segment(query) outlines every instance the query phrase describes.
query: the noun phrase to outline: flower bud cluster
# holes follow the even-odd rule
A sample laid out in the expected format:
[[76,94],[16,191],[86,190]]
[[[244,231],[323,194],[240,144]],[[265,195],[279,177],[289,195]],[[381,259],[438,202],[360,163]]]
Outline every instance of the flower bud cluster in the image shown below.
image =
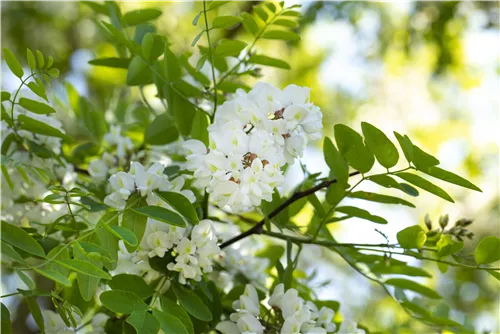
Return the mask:
[[238,89],[234,98],[221,105],[217,110],[214,122],[208,127],[210,144],[208,148],[199,140],[187,140],[184,145],[187,152],[187,169],[194,172],[194,185],[206,189],[212,196],[212,200],[221,207],[227,207],[234,211],[243,211],[259,205],[262,200],[271,201],[275,188],[283,183],[284,177],[281,169],[286,163],[293,164],[296,158],[301,157],[308,140],[321,138],[322,114],[318,107],[309,102],[309,88],[289,85],[283,91],[267,83],[259,83],[248,93]]

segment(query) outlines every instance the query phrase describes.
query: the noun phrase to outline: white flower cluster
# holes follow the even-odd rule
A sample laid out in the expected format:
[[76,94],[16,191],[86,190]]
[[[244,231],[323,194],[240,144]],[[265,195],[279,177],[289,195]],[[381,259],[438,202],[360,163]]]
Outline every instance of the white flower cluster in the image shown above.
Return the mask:
[[187,140],[184,145],[187,152],[187,169],[194,172],[194,185],[207,189],[215,203],[222,207],[226,206],[233,211],[242,211],[261,204],[261,200],[271,201],[275,188],[283,183],[284,179],[281,169],[286,163],[292,164],[296,158],[301,157],[308,140],[320,138],[322,126],[322,114],[318,107],[309,102],[309,88],[289,85],[283,91],[267,83],[259,83],[248,93],[238,89],[234,98],[226,102],[217,109],[214,123],[208,127],[210,143],[208,148],[199,140]]
[[207,273],[212,272],[212,260],[220,251],[218,241],[212,221],[208,220],[202,220],[196,225],[191,228],[182,228],[149,219],[146,233],[141,244],[141,250],[137,253],[136,262],[144,261],[155,256],[162,258],[167,254],[172,255],[172,262],[167,264],[167,270],[179,272],[179,277],[178,281],[182,284],[186,284],[186,279],[192,279],[196,281],[200,281],[203,273]]
[[119,209],[123,209],[129,196],[136,191],[140,192],[141,196],[147,196],[146,200],[149,205],[169,206],[164,202],[152,191],[156,190],[178,192],[182,194],[192,202],[196,201],[192,191],[183,189],[185,180],[182,176],[169,181],[169,177],[163,173],[165,166],[160,163],[155,163],[146,170],[142,164],[138,162],[131,162],[130,168],[129,172],[120,171],[110,177],[109,180],[112,190],[111,194],[105,197],[104,203],[112,207]]
[[[337,328],[333,322],[334,312],[331,308],[323,307],[320,309],[311,301],[306,301],[298,296],[298,291],[294,289],[289,289],[285,292],[283,284],[278,284],[275,288],[268,302],[269,305],[275,310],[280,310],[283,320],[279,322],[281,326],[280,334],[300,333],[315,334],[325,334],[333,331]],[[237,312],[230,314],[230,320],[220,322],[216,327],[217,330],[224,334],[252,333],[263,334],[265,329],[259,320],[260,312],[260,304],[257,292],[253,285],[247,284],[244,293],[237,301],[233,302],[233,308]]]

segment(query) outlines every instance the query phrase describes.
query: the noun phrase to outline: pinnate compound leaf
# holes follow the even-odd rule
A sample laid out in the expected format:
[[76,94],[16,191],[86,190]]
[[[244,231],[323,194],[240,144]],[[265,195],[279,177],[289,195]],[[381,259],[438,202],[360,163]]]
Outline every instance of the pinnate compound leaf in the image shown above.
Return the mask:
[[447,194],[444,190],[425,179],[417,175],[405,172],[402,172],[395,175],[410,183],[437,196],[442,198],[450,202],[454,203],[454,201],[449,194]]
[[8,223],[4,221],[1,221],[1,239],[5,242],[24,251],[29,253],[43,258],[45,257],[45,253],[41,245],[31,236],[25,231],[18,227]]
[[135,10],[128,12],[123,15],[123,23],[128,26],[132,26],[141,24],[155,19],[162,15],[162,11],[158,9],[149,8],[143,9]]
[[362,191],[358,191],[350,194],[349,193],[349,197],[354,198],[381,203],[390,204],[399,204],[411,207],[416,207],[413,204],[405,200],[396,197],[385,195],[370,192]]
[[487,236],[481,240],[477,247],[475,251],[475,259],[478,265],[483,264],[491,263],[500,260],[500,238],[493,236]]
[[373,215],[371,214],[367,211],[356,207],[350,206],[344,206],[336,208],[336,211],[339,212],[343,213],[349,216],[355,217],[371,221],[375,223],[382,224],[387,224],[387,220],[379,216]]
[[[133,311],[129,317],[127,318],[127,322],[133,326],[136,329],[137,333],[144,334],[157,334],[160,330],[160,323],[158,319],[153,315],[145,310],[139,311]],[[168,331],[164,333],[169,333]],[[173,333],[175,332],[170,332]]]
[[209,308],[204,304],[202,300],[197,294],[192,291],[180,286],[176,284],[173,286],[174,292],[179,301],[180,305],[189,313],[194,317],[200,320],[205,321],[212,321],[212,314]]
[[185,228],[186,224],[183,218],[178,214],[172,211],[162,207],[156,206],[146,206],[132,209],[135,212],[140,215],[154,219],[168,224]]
[[105,279],[109,280],[111,277],[108,273],[94,265],[88,262],[82,260],[76,259],[62,259],[60,260],[54,260],[55,263],[82,274],[98,278]]
[[37,101],[26,98],[25,99],[24,97],[19,99],[18,104],[25,109],[37,114],[49,114],[54,113],[57,111],[55,109],[48,105]]
[[248,60],[249,63],[273,67],[285,69],[291,69],[291,66],[286,62],[282,60],[262,55],[252,54]]
[[437,292],[427,287],[413,281],[404,279],[397,278],[393,278],[383,282],[388,285],[391,285],[395,287],[416,292],[430,298],[435,299],[440,299],[441,297]]
[[138,296],[143,299],[148,297],[152,295],[154,291],[144,280],[142,277],[136,275],[126,274],[120,274],[113,276],[112,280],[107,283],[114,290],[119,290],[128,291],[134,293]]
[[367,122],[362,122],[361,125],[366,144],[370,150],[375,156],[379,163],[386,168],[390,168],[396,165],[399,159],[399,154],[397,148],[381,130]]
[[15,75],[20,78],[22,78],[24,74],[23,68],[22,67],[17,59],[14,55],[9,49],[5,48],[3,48],[3,55],[6,62],[9,68],[12,72]]
[[371,170],[375,160],[372,152],[364,145],[362,136],[348,126],[341,124],[337,124],[334,126],[335,138],[338,149],[342,155],[347,161],[350,166],[362,173],[365,173]]
[[478,187],[469,181],[460,176],[453,173],[440,168],[436,166],[427,169],[422,171],[429,175],[444,181],[466,188],[477,191],[482,192],[482,190]]
[[423,247],[427,239],[426,233],[422,227],[418,225],[414,225],[406,228],[402,230],[397,233],[397,239],[399,244],[404,248],[408,249],[415,248],[419,249]]
[[165,192],[155,191],[156,194],[163,200],[171,206],[178,212],[186,218],[188,219],[191,224],[196,225],[199,223],[198,216],[194,207],[186,197],[180,193],[174,192]]
[[173,315],[166,312],[161,311],[154,309],[153,312],[153,316],[159,321],[161,329],[166,333],[189,334],[188,330],[181,320],[177,318]]
[[129,314],[135,311],[145,311],[148,307],[140,297],[133,293],[128,291],[118,290],[111,290],[103,292],[100,296],[100,301],[105,307],[113,312],[121,313],[125,314]]

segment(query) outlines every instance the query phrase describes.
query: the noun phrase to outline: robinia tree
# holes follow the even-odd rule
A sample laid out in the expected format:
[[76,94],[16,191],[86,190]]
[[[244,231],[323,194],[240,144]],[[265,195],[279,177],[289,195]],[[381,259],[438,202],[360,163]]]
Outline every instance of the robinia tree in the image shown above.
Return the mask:
[[[2,91],[2,201],[1,244],[3,273],[18,276],[28,288],[2,296],[1,333],[11,333],[11,312],[4,304],[7,297],[16,296],[26,303],[41,333],[259,333],[369,333],[371,329],[340,311],[341,305],[335,300],[320,300],[311,284],[314,277],[305,275],[298,262],[301,258],[314,264],[316,253],[304,251],[313,246],[337,254],[353,269],[385,290],[412,318],[427,325],[430,333],[446,329],[453,332],[475,332],[472,328],[436,314],[423,302],[441,298],[438,292],[412,278],[432,276],[424,269],[408,265],[402,258],[433,262],[439,265],[486,271],[498,279],[500,269],[487,266],[500,258],[500,240],[492,236],[483,239],[473,254],[463,254],[464,243],[473,237],[470,219],[457,217],[453,224],[445,214],[435,225],[429,219],[397,232],[397,243],[368,244],[338,243],[328,226],[354,217],[385,225],[389,221],[362,208],[363,200],[412,208],[411,197],[437,195],[438,199],[453,202],[452,196],[433,182],[437,179],[476,191],[482,191],[468,180],[439,167],[440,162],[402,133],[386,134],[370,123],[361,123],[362,134],[343,124],[334,125],[334,138],[323,138],[323,156],[330,170],[329,175],[311,174],[302,163],[304,179],[291,193],[282,191],[288,166],[298,164],[308,141],[322,139],[322,112],[310,98],[310,89],[298,83],[281,88],[261,81],[251,87],[244,83],[247,76],[259,77],[262,65],[287,69],[290,64],[255,51],[261,39],[293,41],[301,38],[295,31],[301,16],[296,6],[285,7],[283,3],[267,2],[257,3],[251,11],[224,17],[217,14],[228,1],[197,2],[200,10],[191,23],[200,29],[192,41],[193,52],[175,54],[170,48],[169,37],[157,33],[153,22],[162,12],[153,8],[122,13],[116,3],[84,3],[95,11],[97,28],[115,46],[117,57],[93,59],[89,64],[127,70],[126,83],[141,92],[146,85],[155,85],[157,99],[164,108],[156,108],[141,94],[146,111],[134,118],[122,116],[109,123],[102,112],[67,83],[64,94],[55,95],[49,84],[59,76],[51,57],[28,49],[25,62],[5,48],[2,55],[10,71],[22,81],[15,92]],[[248,40],[214,39],[214,30],[229,28],[241,23],[252,38]],[[71,113],[73,124],[86,134],[75,139],[55,116],[59,111]],[[292,219],[309,203],[315,210],[309,221],[296,224]],[[395,193],[390,195],[358,190],[360,184],[370,182]],[[345,198],[357,199],[358,206],[343,205]]]

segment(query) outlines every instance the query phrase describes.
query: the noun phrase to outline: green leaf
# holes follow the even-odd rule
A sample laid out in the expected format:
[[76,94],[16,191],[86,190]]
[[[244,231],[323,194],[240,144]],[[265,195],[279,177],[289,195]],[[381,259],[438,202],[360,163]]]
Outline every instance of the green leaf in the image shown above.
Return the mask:
[[420,268],[403,265],[387,265],[384,263],[380,263],[370,268],[371,271],[378,274],[390,274],[410,276],[421,277],[432,277],[432,275]]
[[399,143],[408,162],[409,163],[413,161],[414,154],[413,151],[413,145],[411,141],[407,135],[402,136],[402,135],[397,132],[394,132],[395,135]]
[[332,142],[329,137],[325,137],[323,145],[323,151],[325,160],[331,171],[330,173],[330,177],[335,179],[342,185],[346,188],[348,187],[348,177],[349,179],[348,168],[344,160],[339,152]]
[[40,331],[43,333],[45,332],[44,321],[40,308],[35,296],[30,296],[25,298],[26,302],[27,302],[28,308]]
[[241,52],[247,45],[245,42],[237,40],[232,40],[224,39],[219,42],[219,43],[216,48],[215,53],[216,56],[224,57],[231,56],[238,56]]
[[142,299],[149,297],[154,293],[153,289],[145,282],[143,278],[136,275],[126,274],[120,274],[113,276],[112,280],[107,283],[114,290],[119,290],[128,291],[134,293]]
[[36,240],[26,232],[20,228],[1,220],[1,240],[24,251],[29,253],[43,258],[45,257],[45,253],[41,245],[35,241]]
[[42,86],[37,85],[35,82],[32,81],[27,84],[27,85],[30,90],[38,96],[42,98],[48,102],[48,97],[47,99],[45,88],[42,84]]
[[144,60],[139,56],[135,56],[130,63],[128,69],[126,81],[129,86],[145,85],[153,83],[153,74],[145,60]]
[[2,102],[5,101],[9,100],[11,96],[11,94],[9,92],[3,91],[1,93],[1,100]]
[[157,206],[143,206],[145,207],[135,208],[131,210],[139,214],[159,221],[167,223],[171,225],[182,227],[186,227],[186,224],[182,217],[176,213],[168,209]]
[[265,7],[261,6],[258,5],[253,7],[254,12],[256,13],[258,17],[262,19],[262,21],[266,22],[269,16],[267,12],[264,8]]
[[193,26],[196,26],[202,13],[204,13],[203,11],[199,11],[201,12],[197,12],[199,13],[193,18],[192,23]]
[[99,298],[104,307],[105,307],[113,312],[128,314],[132,313],[134,311],[145,311],[148,307],[143,301],[140,297],[133,293],[128,291],[118,290],[112,290],[110,291],[106,291],[101,294]]
[[39,68],[43,68],[45,63],[43,54],[38,50],[36,50],[36,53],[38,62],[38,66]]
[[490,263],[498,261],[500,258],[500,238],[493,236],[487,236],[481,240],[477,247],[475,251],[475,259],[478,265]]
[[439,299],[442,297],[438,293],[431,289],[427,287],[410,280],[395,278],[384,281],[385,284],[395,286],[395,287],[416,292],[430,298],[435,299]]
[[454,203],[454,201],[444,190],[425,179],[417,175],[405,172],[402,172],[395,175],[410,183],[437,196],[442,198],[450,202]]
[[71,283],[68,278],[63,275],[59,272],[53,270],[47,269],[35,269],[35,271],[44,276],[52,280],[65,286],[71,286]]
[[3,55],[6,62],[9,68],[12,72],[15,75],[20,78],[22,78],[24,74],[23,68],[22,67],[17,59],[14,55],[9,49],[5,48],[3,48]]
[[367,177],[367,180],[371,181],[377,184],[386,188],[394,188],[402,191],[410,195],[414,196],[418,196],[418,191],[410,193],[404,187],[404,186],[391,177],[387,175],[375,175]]
[[349,197],[354,198],[366,200],[380,203],[393,204],[400,204],[411,207],[416,207],[413,204],[405,200],[396,197],[385,195],[370,192],[362,191],[359,191],[349,194]]
[[[80,294],[84,301],[88,301],[92,300],[98,287],[100,282],[100,278],[95,277],[80,273],[77,273],[77,280]],[[87,254],[83,247],[82,248],[78,242],[73,244],[73,254],[76,259],[88,263],[97,267],[98,268],[102,267],[101,255],[96,252],[91,252]]]
[[153,314],[159,322],[162,330],[166,333],[189,334],[189,333],[185,326],[180,319],[176,318],[174,315],[154,309]]
[[58,78],[60,73],[61,72],[57,69],[55,68],[51,68],[53,69],[48,70],[48,74],[53,78]]
[[350,216],[356,217],[374,222],[380,224],[387,224],[387,221],[383,218],[382,217],[370,214],[368,211],[356,207],[350,206],[341,206],[343,207],[339,207],[334,211],[340,212],[346,214]]
[[150,123],[146,129],[144,136],[144,142],[151,145],[164,145],[172,142],[176,140],[179,136],[178,130],[175,126],[167,113],[164,113],[159,115]]
[[106,57],[108,58],[100,58],[94,59],[89,61],[89,64],[96,66],[101,66],[105,67],[118,68],[126,69],[129,67],[131,60],[130,58]]
[[258,26],[254,18],[251,14],[245,12],[241,14],[242,19],[243,17],[243,21],[242,23],[246,31],[254,36],[258,35],[259,30]]
[[189,220],[190,224],[197,225],[199,222],[198,216],[194,207],[186,197],[180,193],[174,192],[165,192],[155,191],[156,194],[163,200],[175,209],[179,213]]
[[162,13],[162,11],[158,9],[149,8],[145,9],[134,10],[124,14],[122,19],[124,24],[128,26],[133,26],[153,20],[157,19]]
[[22,271],[20,270],[16,270],[16,272],[21,280],[25,283],[29,290],[34,290],[36,289],[36,285],[30,277]]
[[49,56],[48,59],[46,66],[47,70],[48,69],[53,65],[53,57],[51,56]]
[[451,235],[441,235],[440,239],[439,240],[436,244],[438,251],[438,253],[437,253],[439,257],[446,257],[446,256],[454,254],[461,250],[464,246],[464,243],[460,241],[460,242],[453,240]]
[[27,52],[27,58],[28,64],[30,68],[32,71],[36,69],[37,67],[35,58],[33,53],[28,47]]
[[136,236],[133,232],[126,228],[119,226],[112,226],[110,227],[112,231],[109,231],[114,235],[125,242],[128,245],[133,247],[138,245],[138,240]]
[[447,182],[463,187],[481,192],[483,191],[474,184],[458,175],[440,168],[436,166],[423,170],[423,172],[429,175]]
[[10,313],[7,307],[2,303],[1,304],[1,328],[0,332],[4,334],[12,334],[12,325],[10,317]]
[[165,313],[169,314],[179,319],[186,328],[189,334],[194,334],[194,329],[193,324],[190,317],[184,309],[180,306],[170,299],[164,296],[160,296],[161,305],[162,309]]
[[22,107],[28,110],[37,114],[49,114],[54,113],[57,111],[50,106],[44,103],[29,99],[23,97],[19,99],[18,104]]
[[198,295],[197,295],[192,291],[182,287],[176,284],[173,285],[173,290],[175,294],[178,299],[181,306],[189,313],[196,318],[203,321],[212,321],[212,314],[210,310],[203,302]]
[[242,22],[243,18],[236,16],[218,16],[213,19],[212,24],[212,29],[217,28],[221,29],[233,27],[236,24]]
[[217,1],[213,0],[215,1],[211,1],[208,7],[208,10],[212,10],[221,6],[230,2],[231,1]]
[[252,54],[248,60],[248,63],[250,63],[268,66],[285,69],[291,69],[291,66],[286,62],[282,60],[270,57],[263,55]]
[[20,263],[25,263],[24,259],[21,256],[12,246],[2,240],[1,243],[1,253],[4,255],[6,255],[11,258],[11,259]]
[[401,186],[404,192],[411,196],[412,196],[416,197],[420,195],[419,194],[418,190],[412,186],[406,183],[400,183]]
[[499,281],[500,281],[500,272],[499,272],[492,270],[487,270],[487,272]]
[[29,117],[24,115],[18,115],[18,119],[21,123],[20,128],[31,132],[39,134],[48,136],[61,138],[66,140],[71,141],[71,138],[59,130],[47,124]]
[[301,39],[300,35],[294,32],[285,30],[267,30],[269,31],[265,31],[262,35],[262,38],[276,40],[293,41],[297,41]]
[[[126,245],[127,251],[131,252],[136,250],[141,241],[145,231],[147,221],[147,217],[144,216],[132,210],[129,209],[124,212],[121,225],[125,228],[133,232],[136,237],[137,241],[137,245],[134,246],[130,245]],[[129,208],[133,203],[137,203],[133,206],[139,207],[147,204],[146,200],[142,198],[141,199],[139,194],[135,194],[130,196],[126,204]]]
[[191,44],[191,47],[194,47],[205,32],[205,30],[200,31],[197,35],[196,35]]
[[[194,116],[193,122],[191,130],[191,135],[192,139],[196,139],[202,141],[207,147],[209,144],[209,137],[207,129],[210,123],[210,119],[205,113],[197,112]],[[218,85],[218,89],[222,89],[220,85]],[[223,84],[228,82],[226,80]]]
[[158,319],[150,313],[146,311],[133,311],[126,321],[130,324],[136,329],[137,333],[144,334],[155,334],[159,333],[160,329],[160,323]]
[[362,173],[365,173],[371,170],[375,160],[371,151],[364,145],[362,136],[348,126],[341,124],[334,125],[335,139],[340,152],[351,166]]
[[79,273],[94,277],[108,280],[112,277],[106,272],[94,265],[88,262],[82,260],[74,259],[63,259],[61,260],[54,260],[55,263],[65,267]]
[[399,154],[397,148],[381,130],[367,122],[362,122],[361,125],[366,144],[370,150],[375,156],[379,163],[387,169],[392,167],[396,165],[399,158]]
[[339,204],[342,199],[344,198],[346,193],[345,186],[340,183],[335,183],[331,185],[328,188],[326,195],[326,199],[330,205],[334,206],[335,205]]
[[422,227],[418,225],[414,225],[406,228],[402,230],[397,233],[397,239],[400,246],[406,249],[416,248],[421,249],[424,245],[427,239],[426,233]]
[[[118,246],[119,238],[112,232],[107,229],[118,225],[118,214],[112,212],[108,212],[101,217],[96,227],[95,232],[98,240],[101,247],[109,253],[112,261],[114,264],[118,259]],[[108,269],[114,269],[113,263]],[[108,228],[104,227],[105,224]]]
[[419,171],[420,170],[425,171],[427,168],[435,166],[439,164],[440,163],[438,159],[431,155],[425,152],[421,149],[415,145],[414,144],[412,149],[413,151],[413,162]]

